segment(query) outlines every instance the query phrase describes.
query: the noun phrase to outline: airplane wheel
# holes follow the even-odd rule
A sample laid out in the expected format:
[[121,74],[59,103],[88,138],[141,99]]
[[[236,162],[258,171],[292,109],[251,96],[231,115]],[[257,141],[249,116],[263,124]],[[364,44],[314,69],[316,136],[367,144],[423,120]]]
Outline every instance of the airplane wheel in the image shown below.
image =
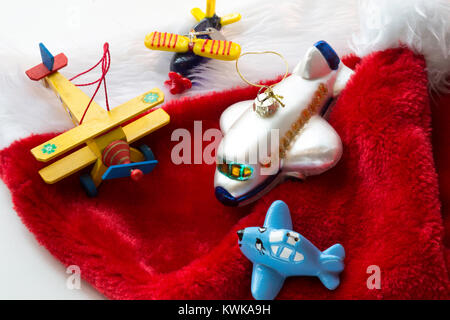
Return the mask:
[[93,180],[89,174],[84,174],[80,176],[80,181],[82,186],[86,193],[89,197],[96,197],[98,193],[97,190],[97,189]]
[[144,145],[139,146],[139,150],[143,153],[144,156],[146,161],[155,160],[155,159],[154,155],[152,151],[147,145],[143,144]]

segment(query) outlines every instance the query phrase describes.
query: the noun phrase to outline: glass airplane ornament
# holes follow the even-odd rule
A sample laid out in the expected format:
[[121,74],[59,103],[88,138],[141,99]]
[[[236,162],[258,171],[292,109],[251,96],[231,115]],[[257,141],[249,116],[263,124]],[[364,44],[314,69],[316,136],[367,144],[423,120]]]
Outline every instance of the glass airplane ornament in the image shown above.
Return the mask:
[[283,201],[277,200],[268,209],[263,227],[249,227],[238,231],[238,244],[242,253],[253,263],[251,290],[253,297],[258,300],[270,300],[275,298],[281,289],[286,277],[295,276],[317,276],[326,288],[333,290],[337,288],[340,283],[339,275],[344,269],[345,250],[341,244],[336,244],[322,252],[309,241],[300,234],[292,230],[292,223],[289,208]]
[[266,91],[258,93],[257,99],[239,102],[227,108],[221,115],[220,126],[223,136],[217,151],[217,166],[214,179],[215,193],[218,200],[229,206],[242,206],[253,202],[288,177],[304,179],[308,176],[319,174],[333,167],[340,159],[342,152],[342,144],[339,136],[325,119],[331,102],[345,86],[353,71],[344,65],[331,47],[324,41],[319,41],[309,49],[290,75],[274,86],[264,87]]
[[192,87],[193,71],[195,67],[208,61],[208,58],[230,61],[237,59],[240,55],[241,49],[239,45],[231,41],[227,41],[220,31],[222,26],[239,21],[241,17],[239,13],[234,13],[219,17],[215,13],[215,0],[207,0],[207,6],[206,13],[202,12],[199,8],[195,8],[190,11],[198,22],[186,36],[163,32],[153,32],[147,35],[145,39],[145,44],[149,49],[175,52],[170,64],[169,80],[164,83],[169,87],[172,94],[179,94]]

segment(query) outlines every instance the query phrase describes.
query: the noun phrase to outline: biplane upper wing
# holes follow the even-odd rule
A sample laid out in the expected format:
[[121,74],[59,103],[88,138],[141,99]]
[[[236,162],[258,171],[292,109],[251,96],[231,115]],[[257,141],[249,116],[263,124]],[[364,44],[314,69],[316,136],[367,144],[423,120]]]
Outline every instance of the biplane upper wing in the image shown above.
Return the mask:
[[160,109],[155,110],[133,122],[123,127],[124,132],[126,136],[128,143],[131,143],[158,129],[162,127],[170,122],[170,116],[163,109],[159,108]]
[[[55,72],[47,77],[47,82],[60,99],[64,107],[67,111],[75,124],[78,124],[91,98],[80,89],[68,80],[68,79],[58,72]],[[93,100],[82,122],[87,122],[93,119],[104,117],[107,112]]]
[[[240,56],[241,49],[240,45],[231,41],[224,40],[204,39],[197,38],[193,40],[194,44],[192,49],[195,54],[204,57],[228,61],[235,60]],[[189,38],[184,36],[170,33],[155,32],[154,32],[146,36],[145,44],[149,49],[184,53],[189,50]]]
[[189,40],[187,37],[171,33],[164,32],[159,32],[155,31],[147,35],[144,42],[149,49],[176,52],[187,52],[189,48]]
[[95,162],[97,158],[94,152],[87,146],[82,148],[59,160],[40,170],[39,173],[44,181],[49,184],[55,183],[72,174],[86,167]]
[[209,58],[231,61],[232,60],[236,60],[240,56],[241,48],[238,44],[231,41],[223,40],[200,39],[196,39],[193,49],[193,52],[197,55]]
[[84,143],[88,140],[102,134],[148,110],[164,101],[164,93],[156,87],[150,91],[139,96],[113,109],[109,112],[105,112],[104,116],[98,119],[91,121],[87,121],[76,127],[59,135],[52,139],[32,149],[31,152],[37,160],[45,162],[51,160]]

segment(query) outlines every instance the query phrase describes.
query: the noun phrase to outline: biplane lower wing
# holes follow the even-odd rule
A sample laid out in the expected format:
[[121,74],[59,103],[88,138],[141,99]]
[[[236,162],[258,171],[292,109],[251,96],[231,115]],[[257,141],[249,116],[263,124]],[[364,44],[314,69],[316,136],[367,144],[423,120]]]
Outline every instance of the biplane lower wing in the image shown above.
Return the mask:
[[158,162],[157,160],[150,160],[136,163],[132,163],[117,165],[115,165],[108,167],[107,171],[103,174],[102,179],[103,180],[115,179],[119,178],[130,177],[131,172],[136,169],[140,170],[143,174],[147,174],[152,171]]
[[140,139],[146,135],[164,126],[170,122],[170,116],[162,109],[160,108],[156,110],[125,126],[122,128],[125,134],[128,143],[132,143],[135,141]]
[[135,98],[113,109],[102,118],[87,122],[84,122],[80,125],[70,130],[65,132],[50,140],[32,149],[31,152],[37,160],[44,162],[51,160],[77,147],[84,143],[89,139],[94,138],[112,129],[163,102],[164,98],[163,92],[156,87],[150,91]]
[[94,163],[97,159],[97,158],[93,151],[87,146],[86,146],[57,161],[46,167],[40,170],[39,173],[43,179],[46,183],[51,184],[55,183],[76,172]]

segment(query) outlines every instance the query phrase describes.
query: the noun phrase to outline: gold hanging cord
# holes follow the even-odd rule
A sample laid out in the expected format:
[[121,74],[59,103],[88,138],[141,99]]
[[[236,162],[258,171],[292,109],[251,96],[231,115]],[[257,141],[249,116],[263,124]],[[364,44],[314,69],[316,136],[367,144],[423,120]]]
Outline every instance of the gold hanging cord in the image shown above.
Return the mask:
[[[285,73],[282,79],[278,83],[282,81],[288,76],[289,72],[289,66],[287,61],[280,53],[272,51],[263,51],[259,52],[246,52],[240,55],[240,56],[236,61],[236,68],[237,72],[243,81],[252,86],[259,87],[261,88],[258,92],[257,99],[260,102],[263,102],[268,99],[272,98],[279,102],[282,107],[286,106],[282,102],[283,97],[274,93],[272,89],[277,83],[270,85],[264,85],[250,82],[242,74],[239,69],[238,62],[240,58],[246,55],[257,54],[274,54],[278,56],[285,62],[286,68]],[[261,101],[259,99],[259,95],[264,92],[266,92],[266,97]]]

